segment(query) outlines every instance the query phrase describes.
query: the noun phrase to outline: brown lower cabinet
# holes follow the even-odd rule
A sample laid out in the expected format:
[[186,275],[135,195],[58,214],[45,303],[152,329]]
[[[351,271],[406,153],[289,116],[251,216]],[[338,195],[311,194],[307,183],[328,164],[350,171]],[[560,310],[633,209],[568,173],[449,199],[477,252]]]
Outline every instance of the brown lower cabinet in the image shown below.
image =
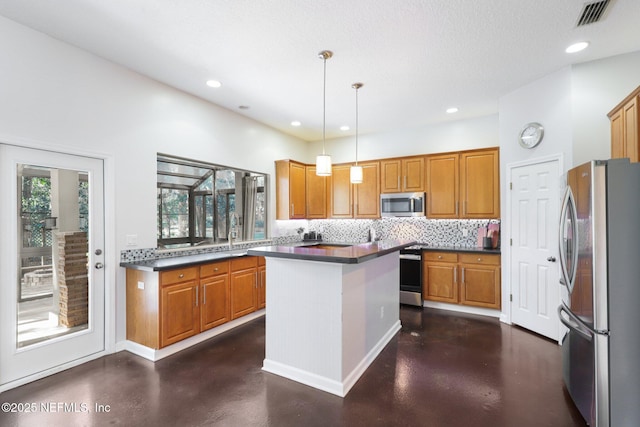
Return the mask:
[[261,309],[266,307],[266,266],[265,257],[258,257],[258,281],[257,290],[258,288],[257,297],[257,309]]
[[497,309],[501,309],[501,280],[500,255],[492,254],[448,252],[424,251],[423,256],[423,298],[426,300]]
[[126,274],[127,290],[127,339],[154,349],[162,348],[265,307],[265,282],[266,274],[264,258],[247,256],[238,258],[172,270],[163,271],[159,273],[128,269]]
[[230,278],[231,290],[231,319],[236,319],[252,312],[256,310],[257,294],[257,257],[244,257],[231,260],[231,274]]

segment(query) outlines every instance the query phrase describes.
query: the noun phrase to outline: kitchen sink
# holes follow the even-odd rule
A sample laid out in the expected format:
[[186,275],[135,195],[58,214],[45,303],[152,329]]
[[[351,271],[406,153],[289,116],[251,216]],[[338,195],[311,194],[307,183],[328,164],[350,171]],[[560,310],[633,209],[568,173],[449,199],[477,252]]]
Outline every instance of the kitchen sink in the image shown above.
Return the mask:
[[316,243],[318,244],[305,245],[305,247],[315,248],[320,249],[336,249],[348,247],[353,246],[350,244],[344,244],[324,243]]

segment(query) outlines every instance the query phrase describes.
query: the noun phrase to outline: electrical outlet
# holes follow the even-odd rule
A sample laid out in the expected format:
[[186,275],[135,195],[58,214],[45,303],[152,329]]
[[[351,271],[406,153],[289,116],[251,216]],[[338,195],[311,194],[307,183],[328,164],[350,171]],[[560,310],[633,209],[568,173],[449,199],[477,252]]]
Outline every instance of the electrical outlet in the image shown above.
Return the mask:
[[137,238],[138,238],[137,234],[132,234],[130,235],[126,235],[126,246],[132,247],[133,246],[137,246]]
[[143,290],[145,285],[143,281],[138,281],[137,284],[138,289],[142,289]]
[[468,229],[464,228],[463,227],[462,232],[463,237],[468,237]]

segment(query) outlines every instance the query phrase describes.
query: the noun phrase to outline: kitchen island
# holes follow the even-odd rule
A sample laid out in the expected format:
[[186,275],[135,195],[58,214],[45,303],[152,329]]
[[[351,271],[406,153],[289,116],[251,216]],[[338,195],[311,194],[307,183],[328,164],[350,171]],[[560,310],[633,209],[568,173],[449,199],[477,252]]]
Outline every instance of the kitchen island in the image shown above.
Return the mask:
[[247,254],[266,257],[266,344],[263,370],[276,374],[339,396],[344,397],[385,346],[400,329],[399,310],[399,250],[416,242],[408,240],[387,240],[346,246],[329,244],[269,246],[249,249]]

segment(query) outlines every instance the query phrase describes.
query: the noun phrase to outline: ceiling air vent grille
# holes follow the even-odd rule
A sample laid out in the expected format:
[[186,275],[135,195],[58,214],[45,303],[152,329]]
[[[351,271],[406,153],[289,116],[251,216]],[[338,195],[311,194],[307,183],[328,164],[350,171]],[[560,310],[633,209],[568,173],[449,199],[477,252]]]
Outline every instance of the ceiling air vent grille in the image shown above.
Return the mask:
[[580,16],[578,20],[577,27],[583,26],[597,22],[602,18],[607,7],[610,4],[611,0],[602,0],[594,2],[586,3],[583,8]]

